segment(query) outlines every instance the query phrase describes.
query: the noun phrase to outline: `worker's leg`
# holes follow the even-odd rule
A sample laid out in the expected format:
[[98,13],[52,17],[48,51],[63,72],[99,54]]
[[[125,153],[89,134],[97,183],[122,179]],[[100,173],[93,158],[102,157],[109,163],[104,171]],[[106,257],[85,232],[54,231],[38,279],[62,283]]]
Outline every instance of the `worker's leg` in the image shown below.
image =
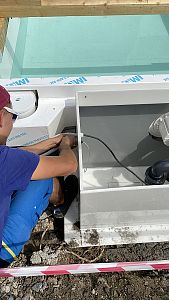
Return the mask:
[[49,201],[51,195],[53,190],[53,179],[46,180],[31,181],[26,190],[21,192],[16,192],[13,196],[8,217],[7,222],[3,231],[3,236],[2,247],[0,250],[0,267],[2,267],[1,260],[10,263],[14,260],[15,257],[19,255],[25,243],[29,240],[32,230],[35,226],[39,218],[43,211],[47,208]]
[[56,206],[60,205],[64,203],[64,191],[63,193],[64,187],[64,177],[59,177],[57,178],[53,178],[53,190],[52,194],[49,199],[49,202],[55,206]]

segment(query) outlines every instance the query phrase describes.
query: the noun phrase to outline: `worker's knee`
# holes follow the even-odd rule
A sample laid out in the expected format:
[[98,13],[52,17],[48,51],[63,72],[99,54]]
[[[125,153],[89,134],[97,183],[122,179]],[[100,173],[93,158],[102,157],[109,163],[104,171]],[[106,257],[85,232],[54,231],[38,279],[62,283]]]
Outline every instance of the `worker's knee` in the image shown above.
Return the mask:
[[12,200],[7,221],[3,231],[2,243],[2,247],[0,249],[0,259],[10,263],[18,256],[26,242],[29,240],[32,230],[35,226],[40,216],[47,207],[49,202],[49,198],[52,192],[53,188],[53,179],[48,179],[50,180],[31,181],[28,187],[25,191],[15,193]]
[[25,222],[24,218],[17,214],[13,214],[8,217],[6,225],[3,231],[2,242],[2,246],[0,250],[0,259],[1,259],[9,263],[13,262],[17,257],[20,253],[23,247],[30,237],[32,229],[32,227],[25,224]]

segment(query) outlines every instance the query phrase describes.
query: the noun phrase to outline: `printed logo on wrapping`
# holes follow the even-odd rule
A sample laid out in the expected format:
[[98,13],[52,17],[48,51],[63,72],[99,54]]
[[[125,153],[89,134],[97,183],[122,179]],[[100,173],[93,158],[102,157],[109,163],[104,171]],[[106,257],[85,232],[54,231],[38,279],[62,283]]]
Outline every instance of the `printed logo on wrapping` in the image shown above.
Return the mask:
[[83,76],[77,78],[75,77],[76,78],[72,77],[63,77],[57,78],[57,79],[50,82],[51,85],[53,85],[57,84],[62,83],[66,85],[66,84],[71,85],[76,84],[74,85],[85,84],[87,82],[87,78]]
[[28,134],[26,132],[22,132],[20,133],[19,133],[16,135],[12,137],[7,139],[7,142],[11,142],[17,139],[26,135]]
[[[24,146],[28,146],[39,142],[49,138],[49,136],[50,135],[46,134],[40,137],[38,137],[33,140],[31,140],[21,145]],[[22,133],[19,133],[16,135],[10,138],[8,138],[7,142],[11,142],[24,136],[25,136],[29,135],[25,132],[20,132]]]
[[80,84],[85,84],[87,81],[87,79],[83,76],[72,80],[68,82],[63,83],[66,84],[71,84],[69,85],[73,84],[77,84],[75,85]]
[[71,77],[60,77],[50,82],[51,86],[52,85],[60,83],[65,80]]
[[28,146],[39,142],[45,140],[49,138],[49,135],[47,134],[45,135],[44,135],[35,139],[23,144],[22,146]]
[[136,75],[134,76],[133,76],[125,80],[121,81],[121,83],[136,83],[144,80],[144,77],[140,75]]
[[18,80],[17,80],[10,83],[6,84],[6,86],[19,86],[26,85],[31,82],[30,81],[28,78],[23,78]]
[[167,77],[162,80],[164,81],[169,81],[169,77]]

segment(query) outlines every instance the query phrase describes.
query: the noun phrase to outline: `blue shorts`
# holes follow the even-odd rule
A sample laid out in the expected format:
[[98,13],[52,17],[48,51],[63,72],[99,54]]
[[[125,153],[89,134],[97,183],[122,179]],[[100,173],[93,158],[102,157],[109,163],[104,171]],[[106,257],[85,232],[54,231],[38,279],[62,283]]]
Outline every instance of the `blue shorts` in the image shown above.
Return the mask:
[[18,191],[13,194],[10,208],[9,213],[6,224],[3,231],[2,242],[2,247],[0,250],[0,258],[10,263],[18,256],[26,242],[29,240],[32,230],[37,223],[39,218],[43,212],[47,207],[49,203],[49,199],[52,193],[53,189],[53,179],[43,180],[31,181],[25,191]]

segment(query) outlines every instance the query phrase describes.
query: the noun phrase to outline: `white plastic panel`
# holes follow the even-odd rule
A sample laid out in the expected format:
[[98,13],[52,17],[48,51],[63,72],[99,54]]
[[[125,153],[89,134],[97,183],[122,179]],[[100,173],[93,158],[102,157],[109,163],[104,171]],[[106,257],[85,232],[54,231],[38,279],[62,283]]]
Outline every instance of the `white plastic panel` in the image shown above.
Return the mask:
[[118,91],[114,90],[110,91],[95,91],[79,92],[78,95],[78,100],[79,106],[88,106],[86,107],[93,106],[114,105],[121,105],[142,104],[147,104],[164,103],[168,103],[169,95],[169,90],[167,89],[151,90],[153,89],[143,90],[144,89],[127,90],[123,89],[125,90]]
[[19,118],[25,118],[31,115],[35,112],[36,108],[37,101],[35,92],[31,91],[13,91],[15,92],[10,92],[10,96],[12,104],[13,109],[17,112],[19,113]]
[[[53,136],[58,133],[62,131],[66,123],[64,115],[65,101],[57,99],[51,99],[50,98],[43,100],[39,99],[37,108],[35,112],[29,116],[25,118],[19,119],[14,123],[13,129],[7,141],[9,146],[29,145],[34,144],[48,138]],[[67,126],[69,125],[67,122]]]

